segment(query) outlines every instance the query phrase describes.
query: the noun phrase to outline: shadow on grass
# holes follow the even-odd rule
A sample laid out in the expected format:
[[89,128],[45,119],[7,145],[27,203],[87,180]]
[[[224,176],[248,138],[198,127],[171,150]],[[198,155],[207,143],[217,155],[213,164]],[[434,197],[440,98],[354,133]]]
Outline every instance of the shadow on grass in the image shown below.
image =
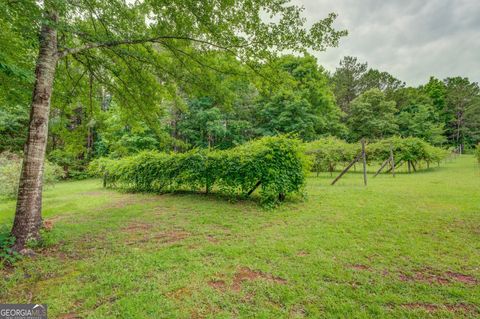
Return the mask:
[[234,193],[225,193],[214,189],[208,193],[204,191],[198,190],[180,189],[169,191],[144,191],[126,188],[116,188],[112,187],[107,189],[127,194],[147,194],[160,196],[169,195],[182,197],[183,196],[194,196],[198,199],[205,199],[209,201],[220,201],[233,204],[251,204],[265,208],[275,208],[282,204],[293,203],[299,203],[303,201],[305,197],[300,194],[292,194],[287,196],[283,201],[274,203],[274,205],[265,205],[257,191],[250,195]]

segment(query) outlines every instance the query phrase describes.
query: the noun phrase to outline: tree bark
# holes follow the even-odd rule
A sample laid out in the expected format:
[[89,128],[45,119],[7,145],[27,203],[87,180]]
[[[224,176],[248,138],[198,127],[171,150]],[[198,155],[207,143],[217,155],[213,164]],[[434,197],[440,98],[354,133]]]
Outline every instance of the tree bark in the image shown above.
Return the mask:
[[[39,231],[42,225],[41,209],[42,203],[43,170],[48,134],[48,124],[50,108],[50,102],[58,57],[57,46],[57,32],[50,22],[42,26],[40,37],[40,49],[36,65],[36,77],[31,106],[28,136],[24,148],[24,157],[19,185],[15,218],[12,230],[12,234],[15,238],[14,250],[22,252],[28,241],[32,239],[39,239]],[[55,13],[48,16],[54,22],[58,19]]]

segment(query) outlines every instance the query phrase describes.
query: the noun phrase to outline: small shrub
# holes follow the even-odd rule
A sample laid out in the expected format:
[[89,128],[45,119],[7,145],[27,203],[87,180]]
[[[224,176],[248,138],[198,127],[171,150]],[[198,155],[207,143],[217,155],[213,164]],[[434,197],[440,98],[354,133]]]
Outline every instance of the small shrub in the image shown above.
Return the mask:
[[[19,181],[22,165],[22,160],[18,155],[10,153],[2,153],[0,156],[0,196],[3,196],[12,198],[17,195]],[[62,168],[47,161],[45,165],[44,173],[43,177],[45,186],[53,185],[56,182],[63,176],[63,172]]]
[[11,265],[20,259],[21,255],[11,249],[16,239],[11,235],[9,230],[5,227],[0,228],[0,229],[0,270],[5,265]]

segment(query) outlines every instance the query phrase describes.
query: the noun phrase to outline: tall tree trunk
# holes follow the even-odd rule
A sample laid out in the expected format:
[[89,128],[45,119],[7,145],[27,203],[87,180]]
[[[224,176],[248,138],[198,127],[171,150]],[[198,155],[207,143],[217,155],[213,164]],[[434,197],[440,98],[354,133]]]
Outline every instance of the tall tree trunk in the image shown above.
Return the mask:
[[[41,215],[42,201],[43,172],[48,132],[48,125],[50,106],[50,101],[58,56],[57,51],[57,32],[50,22],[42,26],[40,37],[40,48],[35,71],[36,77],[31,106],[28,136],[24,149],[24,159],[20,178],[16,210],[12,234],[16,239],[13,249],[21,252],[29,240],[39,238],[39,231],[42,225],[42,219]],[[55,22],[57,18],[56,14],[50,14],[49,18]]]

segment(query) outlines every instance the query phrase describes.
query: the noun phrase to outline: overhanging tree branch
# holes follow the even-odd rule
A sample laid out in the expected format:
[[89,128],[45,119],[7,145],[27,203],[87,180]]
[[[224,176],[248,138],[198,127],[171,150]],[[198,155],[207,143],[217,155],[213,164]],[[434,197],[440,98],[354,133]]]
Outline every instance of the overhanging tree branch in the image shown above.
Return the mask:
[[182,40],[194,42],[209,45],[213,47],[227,51],[231,53],[235,53],[230,49],[236,46],[228,47],[213,43],[208,41],[189,37],[175,36],[160,36],[156,37],[137,39],[130,39],[116,40],[104,42],[96,42],[88,43],[78,47],[72,48],[68,48],[59,51],[58,56],[60,59],[70,54],[77,54],[90,49],[106,47],[112,47],[126,44],[135,45],[133,44],[153,43],[157,43],[163,40]]

